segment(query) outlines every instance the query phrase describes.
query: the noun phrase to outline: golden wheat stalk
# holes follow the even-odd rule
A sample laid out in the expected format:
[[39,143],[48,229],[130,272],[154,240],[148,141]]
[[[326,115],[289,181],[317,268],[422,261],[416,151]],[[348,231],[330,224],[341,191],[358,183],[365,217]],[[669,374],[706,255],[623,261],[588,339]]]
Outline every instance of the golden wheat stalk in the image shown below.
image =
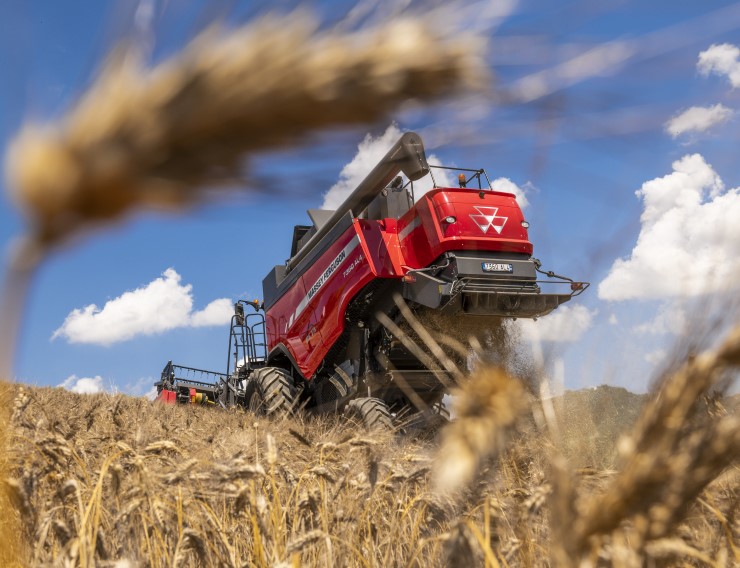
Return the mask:
[[[574,523],[593,500],[599,499],[616,474],[564,470],[575,489],[563,507],[547,507],[546,497],[557,481],[547,473],[543,435],[534,428],[522,427],[496,466],[496,478],[458,496],[433,493],[427,470],[438,442],[412,435],[380,439],[354,436],[344,421],[334,416],[290,417],[284,429],[281,422],[262,422],[258,431],[250,429],[253,418],[241,411],[226,412],[196,407],[166,407],[135,398],[79,395],[58,389],[13,387],[16,395],[9,451],[13,479],[7,488],[21,516],[19,529],[28,541],[21,557],[25,565],[98,564],[231,566],[238,564],[262,565],[433,566],[456,564],[516,566],[554,565],[551,544],[572,537]],[[634,516],[609,535],[594,535],[585,554],[568,557],[561,565],[595,565],[634,566],[684,562],[728,566],[738,564],[738,470],[729,468],[689,505],[690,513],[670,535],[641,543]],[[495,445],[499,429],[483,428],[482,417],[494,413],[494,406],[482,403],[462,415]],[[738,428],[731,412],[717,417],[716,433],[719,439]],[[268,470],[244,467],[256,464],[257,450],[265,464],[276,461]],[[700,447],[699,441],[689,441],[700,429],[690,432],[680,448]],[[270,458],[266,434],[274,436],[276,455]],[[311,434],[308,446],[288,430]],[[501,392],[493,399],[503,406],[508,398]],[[99,510],[82,523],[91,504]],[[100,477],[104,464],[109,462],[108,475]],[[480,397],[482,385],[470,391]],[[719,445],[706,454],[723,452]]]
[[211,187],[231,182],[241,175],[244,159],[252,153],[293,144],[320,129],[375,121],[408,99],[426,100],[479,86],[485,73],[479,40],[467,34],[449,35],[427,18],[406,16],[372,29],[351,33],[322,31],[302,12],[284,18],[266,17],[229,33],[213,28],[194,40],[181,54],[148,71],[133,53],[118,52],[74,109],[56,124],[25,126],[11,145],[5,159],[9,190],[30,221],[30,234],[18,244],[0,294],[0,378],[10,378],[12,355],[27,291],[35,267],[51,247],[92,226],[103,225],[139,208],[178,209],[213,194]]
[[431,351],[434,356],[442,365],[456,380],[460,380],[463,376],[461,372],[454,363],[447,355],[430,333],[419,321],[414,315],[404,299],[400,294],[396,293],[393,297],[394,302],[405,320],[419,337],[422,343]]
[[433,476],[435,489],[444,493],[460,490],[473,480],[481,463],[486,457],[503,450],[507,436],[529,404],[522,383],[499,368],[490,367],[477,369],[455,395],[454,407],[455,421],[444,430],[442,443],[438,452]]
[[[9,455],[4,449],[10,446],[12,433],[10,425],[11,405],[6,403],[0,406],[0,456],[0,511],[5,511],[0,517],[0,560],[0,566],[20,566],[21,550],[22,550],[19,535],[21,525],[16,510],[22,511],[29,506],[19,486],[11,480],[6,480],[10,475],[10,465]],[[0,400],[9,401],[13,399],[13,391],[11,386],[0,377]]]
[[559,514],[553,526],[556,537],[553,541],[554,554],[560,565],[571,565],[597,545],[599,535],[609,534],[630,518],[633,523],[631,548],[638,550],[650,540],[665,538],[686,513],[687,505],[740,454],[740,419],[735,416],[697,416],[696,410],[701,397],[730,369],[740,366],[740,325],[732,330],[719,348],[690,359],[677,371],[665,379],[658,392],[644,409],[631,437],[623,440],[621,450],[623,463],[619,473],[602,495],[589,500],[583,512],[578,515],[573,508],[575,493],[563,467],[556,467],[554,509]]
[[118,54],[75,108],[56,125],[25,127],[10,148],[6,162],[12,195],[29,216],[35,235],[44,243],[54,243],[92,223],[109,221],[132,209],[144,207],[175,208],[204,196],[204,186],[231,181],[241,173],[243,157],[252,152],[294,144],[307,134],[330,127],[374,121],[406,99],[428,99],[477,85],[483,68],[478,58],[479,42],[464,35],[446,36],[422,18],[403,17],[377,28],[349,34],[317,30],[311,20],[299,13],[286,18],[267,17],[224,35],[214,28],[199,37],[178,56],[146,72],[132,54]]

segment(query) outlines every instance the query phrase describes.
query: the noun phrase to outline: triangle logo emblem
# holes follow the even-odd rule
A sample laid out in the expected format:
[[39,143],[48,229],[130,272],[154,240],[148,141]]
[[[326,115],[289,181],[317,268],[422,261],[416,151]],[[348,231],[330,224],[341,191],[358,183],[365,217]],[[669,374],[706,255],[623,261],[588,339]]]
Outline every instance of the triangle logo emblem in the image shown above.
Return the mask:
[[488,231],[491,227],[500,235],[509,217],[499,216],[497,215],[498,209],[497,207],[493,207],[473,206],[478,212],[478,214],[471,214],[470,217],[485,235]]

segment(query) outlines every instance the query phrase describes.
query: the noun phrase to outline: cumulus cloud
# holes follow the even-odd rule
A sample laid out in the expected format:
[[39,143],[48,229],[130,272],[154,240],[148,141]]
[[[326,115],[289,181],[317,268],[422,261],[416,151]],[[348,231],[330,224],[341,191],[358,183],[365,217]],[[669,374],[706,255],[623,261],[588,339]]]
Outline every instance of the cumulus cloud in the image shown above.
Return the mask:
[[119,342],[128,340],[140,335],[153,335],[177,328],[221,325],[229,322],[234,310],[230,299],[224,298],[215,300],[199,311],[193,311],[193,301],[192,286],[181,283],[181,277],[173,268],[168,268],[161,277],[142,287],[124,293],[120,296],[109,301],[101,308],[93,304],[72,311],[66,318],[62,325],[53,333],[52,338],[62,337],[71,343],[81,343],[103,345],[107,346]]
[[153,386],[141,395],[143,397],[151,401],[155,400],[157,396],[157,387]]
[[211,302],[204,308],[191,314],[190,321],[190,326],[195,327],[202,327],[222,325],[230,322],[231,317],[234,313],[234,305],[230,298],[221,298]]
[[673,173],[645,182],[636,194],[643,202],[640,231],[637,242],[628,258],[617,259],[598,289],[599,298],[609,300],[642,299],[662,299],[674,297],[694,297],[736,286],[740,265],[740,188],[726,190],[721,179],[700,154],[688,155],[673,163]]
[[656,366],[664,362],[667,356],[667,351],[663,349],[658,349],[651,352],[646,353],[644,356],[645,361],[654,366]]
[[666,131],[675,138],[682,134],[689,132],[703,132],[716,125],[721,124],[729,120],[734,114],[733,110],[721,104],[717,104],[710,107],[691,107],[669,120],[665,125]]
[[[325,195],[321,208],[335,211],[385,155],[392,146],[403,134],[396,123],[392,123],[383,134],[377,137],[367,134],[363,141],[359,144],[357,153],[351,161],[341,170],[339,181],[331,187]],[[456,177],[448,170],[435,169],[432,173],[434,177],[434,182],[431,176],[426,176],[420,180],[414,182],[414,195],[416,199],[433,189],[435,181],[437,187],[457,187]],[[509,179],[503,177],[492,181],[492,186],[495,190],[513,193],[516,197],[521,207],[525,207],[528,203],[524,190]],[[426,159],[430,165],[437,166],[442,165],[438,157],[433,154],[429,154]]]
[[[453,173],[449,170],[437,169],[432,172],[435,181],[433,182],[431,176],[426,176],[418,181],[414,182],[414,199],[417,200],[423,195],[435,188],[435,182],[437,187],[458,187],[457,179],[453,179]],[[427,156],[427,161],[430,166],[438,166],[443,165],[436,155],[431,154]]]
[[664,335],[668,334],[675,335],[679,335],[687,329],[688,319],[684,309],[678,302],[670,301],[662,304],[656,315],[652,320],[636,326],[634,329],[637,333],[651,335]]
[[529,320],[518,320],[511,324],[519,326],[523,338],[530,341],[575,342],[579,340],[586,331],[591,327],[596,311],[592,311],[580,304],[560,306],[557,310],[537,321]]
[[519,206],[523,209],[527,207],[529,203],[524,189],[513,182],[509,178],[501,177],[492,181],[491,184],[494,190],[511,193],[515,195]]
[[726,76],[734,88],[740,87],[740,48],[728,43],[723,44],[715,44],[699,54],[697,66],[698,70],[704,75],[708,75],[712,73],[722,76]]
[[149,400],[154,400],[157,395],[157,387],[154,385],[156,381],[153,377],[142,377],[133,382],[128,382],[122,386],[121,391],[122,392],[130,396],[147,398]]
[[367,134],[364,139],[359,145],[355,157],[340,171],[340,180],[324,195],[324,199],[321,209],[336,210],[341,204],[378,163],[403,133],[395,123],[389,126],[383,134],[377,137]]
[[87,377],[83,377],[79,378],[75,375],[71,375],[64,381],[59,386],[75,393],[82,394],[95,394],[107,391],[106,390],[103,385],[103,380],[101,376],[97,375],[91,378]]

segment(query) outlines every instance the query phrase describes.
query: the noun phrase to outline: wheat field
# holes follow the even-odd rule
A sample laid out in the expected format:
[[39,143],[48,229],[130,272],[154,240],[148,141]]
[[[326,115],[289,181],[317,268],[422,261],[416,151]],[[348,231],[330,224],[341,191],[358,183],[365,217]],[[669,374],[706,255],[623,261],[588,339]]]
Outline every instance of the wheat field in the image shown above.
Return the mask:
[[[3,484],[13,508],[0,519],[9,545],[2,553],[20,565],[51,566],[730,566],[739,563],[738,425],[736,412],[702,389],[689,400],[680,372],[668,379],[659,396],[647,399],[641,416],[611,426],[611,442],[594,446],[590,428],[581,428],[581,446],[574,448],[576,434],[569,433],[568,445],[556,441],[550,419],[567,424],[586,408],[576,402],[545,404],[533,400],[517,380],[496,369],[483,369],[467,379],[457,402],[458,419],[448,425],[411,425],[398,432],[367,432],[335,415],[264,418],[236,408],[228,411],[192,406],[170,406],[122,395],[79,395],[55,388],[10,387],[4,399],[12,402],[12,420],[6,439],[9,478]],[[695,389],[698,382],[691,365],[683,370]],[[619,439],[622,455],[612,454],[617,435]],[[680,425],[670,425],[680,412],[684,415]]]

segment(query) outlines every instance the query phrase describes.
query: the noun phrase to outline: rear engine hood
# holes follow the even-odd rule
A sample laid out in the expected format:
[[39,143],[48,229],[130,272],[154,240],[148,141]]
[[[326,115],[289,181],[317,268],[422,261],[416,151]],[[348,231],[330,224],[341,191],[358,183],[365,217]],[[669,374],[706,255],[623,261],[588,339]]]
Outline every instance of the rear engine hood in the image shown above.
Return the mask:
[[528,243],[527,229],[522,225],[524,218],[520,208],[512,194],[488,191],[480,192],[469,190],[445,190],[436,192],[430,196],[444,238],[465,238],[516,241]]

